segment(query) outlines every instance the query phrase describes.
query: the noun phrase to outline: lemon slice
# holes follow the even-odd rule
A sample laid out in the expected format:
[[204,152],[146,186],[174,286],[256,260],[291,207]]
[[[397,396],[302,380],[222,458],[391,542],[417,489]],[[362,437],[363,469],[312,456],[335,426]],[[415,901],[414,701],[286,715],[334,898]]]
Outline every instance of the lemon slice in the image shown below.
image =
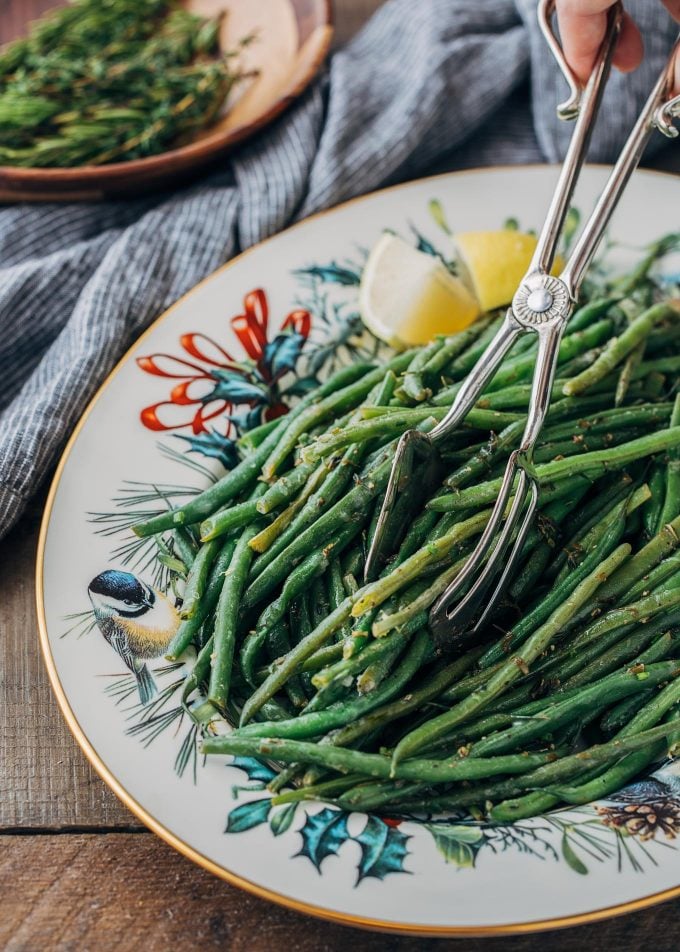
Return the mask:
[[415,249],[397,236],[385,233],[372,249],[362,276],[359,302],[362,319],[367,328],[377,337],[396,347],[427,343],[439,334],[451,334],[463,329],[473,322],[480,312],[478,303],[463,282],[449,272],[438,258]]
[[[454,239],[458,258],[464,269],[464,276],[473,290],[483,311],[488,311],[509,304],[529,267],[537,242],[536,236],[515,230],[504,229],[495,231],[464,232],[456,234]],[[552,273],[559,273],[563,264],[556,258]]]

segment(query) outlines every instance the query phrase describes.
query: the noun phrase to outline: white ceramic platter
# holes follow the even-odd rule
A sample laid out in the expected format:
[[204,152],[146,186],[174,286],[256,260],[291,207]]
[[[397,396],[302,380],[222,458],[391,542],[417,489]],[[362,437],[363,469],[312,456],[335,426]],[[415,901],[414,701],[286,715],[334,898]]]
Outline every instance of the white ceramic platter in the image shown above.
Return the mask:
[[[390,822],[321,805],[271,808],[265,788],[266,772],[250,760],[231,766],[227,758],[195,759],[192,727],[177,705],[186,666],[170,669],[162,656],[147,661],[156,694],[146,707],[140,705],[137,681],[96,626],[88,628],[90,604],[87,587],[101,572],[115,570],[163,589],[169,582],[155,559],[125,560],[130,533],[107,534],[139,508],[158,508],[133,497],[206,485],[210,476],[233,451],[228,414],[244,429],[256,419],[273,363],[294,340],[293,370],[281,384],[285,400],[300,378],[361,354],[362,344],[355,346],[357,283],[366,249],[388,228],[429,249],[446,249],[448,238],[431,212],[435,198],[453,230],[497,228],[511,216],[524,228],[539,227],[557,174],[553,168],[531,167],[496,169],[440,176],[371,195],[309,220],[251,250],[207,279],[160,318],[122,360],[85,413],[65,452],[48,501],[38,557],[38,597],[43,651],[57,697],[73,733],[98,772],[136,815],[186,856],[245,888],[296,909],[348,923],[425,934],[498,933],[560,926],[637,908],[680,893],[680,854],[673,834],[680,833],[680,784],[671,765],[614,800],[504,827],[477,826],[469,821]],[[642,172],[635,175],[611,228],[613,239],[637,247],[677,228],[680,179]],[[261,372],[244,378],[245,407],[227,390],[215,391],[223,366],[248,355]],[[576,205],[587,212],[602,188],[606,170],[594,167],[585,171]],[[634,824],[650,806],[665,822]]]

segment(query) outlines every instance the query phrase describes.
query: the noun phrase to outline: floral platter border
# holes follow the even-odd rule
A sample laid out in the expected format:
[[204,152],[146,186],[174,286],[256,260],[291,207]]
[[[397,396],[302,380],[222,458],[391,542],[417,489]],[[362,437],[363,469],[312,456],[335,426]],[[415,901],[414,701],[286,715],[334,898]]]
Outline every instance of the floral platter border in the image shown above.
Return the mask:
[[[194,493],[236,462],[236,440],[262,422],[279,415],[321,375],[350,360],[382,357],[381,345],[361,331],[356,296],[366,249],[386,227],[399,233],[422,250],[447,260],[449,221],[457,228],[497,227],[521,208],[522,225],[539,225],[553,181],[552,169],[525,168],[455,174],[418,182],[361,199],[302,224],[252,250],[202,283],[150,329],[121,363],[88,410],[64,456],[48,502],[38,560],[39,602],[43,647],[59,701],[80,744],[127,804],[187,855],[254,890],[304,910],[355,923],[420,932],[481,932],[583,921],[613,908],[642,904],[678,891],[680,864],[675,840],[680,831],[680,769],[670,762],[607,801],[499,827],[464,816],[365,816],[323,805],[273,804],[266,788],[274,770],[247,757],[203,764],[196,751],[202,731],[224,728],[191,719],[178,700],[192,663],[168,664],[161,659],[178,617],[174,606],[183,582],[171,541],[135,541],[128,528],[144,514]],[[168,606],[167,640],[149,652],[124,649],[87,594],[106,584],[147,587]],[[674,227],[672,209],[680,184],[670,177],[638,173],[612,229],[621,246],[641,244]],[[597,195],[605,170],[586,170],[584,207]]]

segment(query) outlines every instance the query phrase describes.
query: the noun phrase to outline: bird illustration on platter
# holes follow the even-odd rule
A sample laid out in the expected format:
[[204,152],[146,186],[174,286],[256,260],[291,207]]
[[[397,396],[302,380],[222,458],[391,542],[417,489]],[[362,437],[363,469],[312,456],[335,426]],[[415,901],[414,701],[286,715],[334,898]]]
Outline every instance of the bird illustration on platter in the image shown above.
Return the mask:
[[178,612],[168,597],[129,572],[111,569],[100,573],[89,583],[88,592],[97,626],[106,640],[121,658],[136,679],[141,704],[146,705],[157,692],[156,684],[147,664],[149,660],[163,656],[180,623]]

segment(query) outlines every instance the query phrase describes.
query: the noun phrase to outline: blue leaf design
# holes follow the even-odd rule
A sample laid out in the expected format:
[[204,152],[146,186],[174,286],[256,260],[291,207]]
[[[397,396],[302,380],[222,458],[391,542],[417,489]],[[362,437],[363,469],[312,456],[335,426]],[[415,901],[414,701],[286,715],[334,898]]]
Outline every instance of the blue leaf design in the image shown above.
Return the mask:
[[298,378],[291,383],[291,385],[285,388],[285,396],[303,396],[311,390],[319,385],[318,379],[314,376],[307,376],[302,378]]
[[266,822],[271,808],[271,800],[268,798],[248,802],[236,807],[228,814],[225,833],[241,833],[262,824]]
[[312,266],[307,268],[295,269],[293,273],[297,276],[314,278],[324,283],[333,283],[345,286],[358,286],[360,283],[360,273],[340,265],[336,262],[332,262],[325,266]]
[[431,242],[417,230],[415,226],[411,225],[412,230],[417,240],[417,250],[435,257],[441,257],[440,254]]
[[175,437],[188,443],[190,451],[197,452],[207,457],[218,459],[226,469],[232,469],[237,463],[239,458],[235,442],[213,430],[202,433],[197,436],[188,436],[180,434],[174,434]]
[[276,771],[254,758],[248,757],[234,756],[229,765],[237,768],[245,772],[250,781],[260,781],[266,784],[270,782],[276,775]]
[[361,858],[358,869],[357,886],[363,879],[371,877],[382,880],[390,873],[409,873],[403,867],[403,862],[408,853],[406,843],[410,837],[400,832],[397,828],[389,826],[375,816],[369,816],[362,833],[353,838],[361,846]]
[[267,402],[267,391],[266,387],[256,384],[242,376],[228,371],[218,370],[213,370],[212,375],[217,380],[216,387],[204,398],[204,402],[209,402],[215,400],[225,400],[235,404],[247,403],[254,404],[259,404]]
[[347,814],[343,811],[325,808],[318,813],[311,815],[307,815],[305,823],[300,832],[303,842],[300,852],[295,855],[306,856],[311,861],[320,874],[321,864],[328,856],[337,855],[339,849],[346,840],[350,838],[347,828]]
[[272,376],[276,378],[294,369],[307,339],[299,334],[292,332],[277,335],[273,340],[266,345],[264,355],[265,362],[270,369]]

